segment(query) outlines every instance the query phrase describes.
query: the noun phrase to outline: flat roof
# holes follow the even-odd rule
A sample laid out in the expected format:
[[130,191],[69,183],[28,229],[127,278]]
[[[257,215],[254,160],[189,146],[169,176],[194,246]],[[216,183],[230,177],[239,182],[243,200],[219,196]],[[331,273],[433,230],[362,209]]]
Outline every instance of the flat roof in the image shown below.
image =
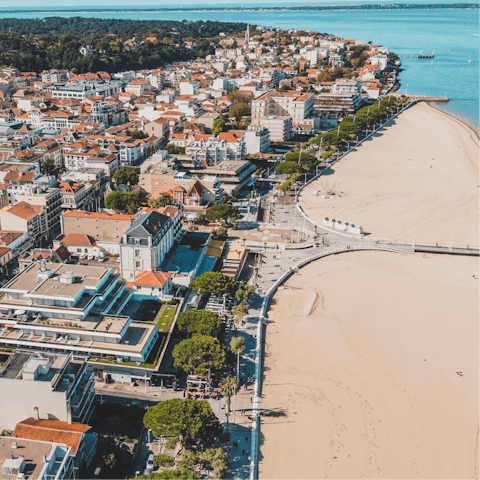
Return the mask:
[[[25,461],[25,466],[23,471],[26,479],[32,478],[33,479],[39,478],[41,472],[44,466],[43,456],[49,457],[53,447],[58,444],[47,442],[21,439],[14,437],[0,437],[0,460],[3,464],[6,459],[9,459],[12,455],[16,458],[23,456]],[[12,448],[12,443],[16,442],[17,448],[15,449]],[[9,475],[8,477],[14,479],[17,477],[13,475]]]
[[[39,281],[37,277],[40,271],[40,266],[35,264],[23,271],[8,284],[4,287],[4,291],[13,290],[27,291],[30,295],[39,296],[50,296],[72,298],[76,296],[83,288],[96,289],[103,278],[110,272],[111,268],[99,266],[69,265],[54,263],[45,263],[45,268],[52,271],[53,275],[45,280]],[[61,283],[59,280],[60,275],[70,271],[74,274],[74,283]],[[3,298],[0,303],[5,302]]]

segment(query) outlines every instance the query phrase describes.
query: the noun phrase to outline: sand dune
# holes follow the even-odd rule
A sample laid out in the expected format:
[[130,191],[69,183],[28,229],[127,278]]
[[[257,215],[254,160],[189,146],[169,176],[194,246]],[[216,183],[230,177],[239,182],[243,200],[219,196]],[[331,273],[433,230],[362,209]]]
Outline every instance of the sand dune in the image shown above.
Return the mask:
[[478,478],[479,381],[478,326],[479,311],[478,302],[479,269],[478,258],[378,252],[355,252],[325,258],[300,270],[277,293],[269,313],[266,342],[265,375],[261,408],[283,410],[286,416],[262,417],[259,477],[267,479],[296,478]]
[[[412,242],[415,237],[416,242],[449,244],[451,237],[456,245],[479,246],[479,142],[473,131],[455,119],[425,104],[419,104],[403,113],[395,120],[395,124],[383,130],[379,136],[367,142],[333,166],[334,174],[323,176],[304,190],[300,200],[306,214],[319,223],[326,217],[362,226],[365,231],[375,237]],[[330,187],[335,181],[345,196],[326,199],[314,195],[328,179]]]

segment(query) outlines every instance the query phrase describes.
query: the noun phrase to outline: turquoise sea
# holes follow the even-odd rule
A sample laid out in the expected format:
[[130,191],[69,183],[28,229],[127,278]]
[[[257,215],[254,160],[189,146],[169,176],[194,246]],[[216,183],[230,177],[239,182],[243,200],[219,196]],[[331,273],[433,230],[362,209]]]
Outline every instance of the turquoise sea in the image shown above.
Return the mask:
[[[401,92],[435,95],[447,95],[451,102],[439,106],[479,127],[479,10],[466,9],[393,10],[289,11],[287,6],[285,11],[195,11],[143,12],[139,11],[123,12],[112,12],[104,11],[79,13],[75,12],[47,13],[33,12],[14,14],[5,10],[0,10],[0,18],[12,17],[23,18],[42,18],[46,16],[76,16],[143,20],[149,19],[233,21],[287,28],[301,28],[339,35],[345,38],[361,39],[386,46],[398,54],[435,52],[434,61],[407,57],[402,58],[403,71],[400,75]],[[113,8],[112,3],[105,8]]]

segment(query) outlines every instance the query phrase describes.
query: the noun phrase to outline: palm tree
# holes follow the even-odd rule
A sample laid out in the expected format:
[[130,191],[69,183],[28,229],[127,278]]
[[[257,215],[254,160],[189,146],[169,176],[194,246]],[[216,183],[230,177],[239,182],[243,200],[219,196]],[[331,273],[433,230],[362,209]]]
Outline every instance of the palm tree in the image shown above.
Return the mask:
[[227,398],[227,406],[226,410],[227,422],[228,426],[228,418],[230,414],[231,397],[235,394],[237,387],[237,383],[233,377],[226,377],[222,382],[221,387],[221,391],[223,395]]
[[245,342],[243,337],[233,337],[230,342],[231,351],[235,354],[237,355],[237,382],[239,382],[239,361],[240,355],[243,351],[245,348]]

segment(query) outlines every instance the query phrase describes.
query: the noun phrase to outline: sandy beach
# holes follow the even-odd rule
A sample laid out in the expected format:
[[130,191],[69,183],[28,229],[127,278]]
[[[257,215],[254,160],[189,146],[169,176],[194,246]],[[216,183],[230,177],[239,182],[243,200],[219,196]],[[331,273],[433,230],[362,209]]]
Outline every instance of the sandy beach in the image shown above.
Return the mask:
[[[334,165],[329,175],[324,175],[305,189],[300,197],[300,201],[306,214],[319,223],[326,217],[348,223],[362,226],[364,231],[374,237],[411,242],[449,244],[452,238],[453,244],[463,246],[479,246],[479,142],[473,131],[458,120],[426,104],[417,104],[397,117],[392,125],[385,128],[372,140],[365,143]],[[337,195],[325,199],[321,199],[322,183],[325,187],[328,181],[330,188],[336,183],[336,193],[344,192],[343,196]]]
[[275,294],[269,314],[266,341],[265,375],[261,408],[276,411],[276,416],[262,417],[259,476],[264,479],[301,478],[478,478],[479,380],[478,317],[479,262],[477,258],[440,255],[402,254],[383,252],[353,252],[324,258],[301,269]]

